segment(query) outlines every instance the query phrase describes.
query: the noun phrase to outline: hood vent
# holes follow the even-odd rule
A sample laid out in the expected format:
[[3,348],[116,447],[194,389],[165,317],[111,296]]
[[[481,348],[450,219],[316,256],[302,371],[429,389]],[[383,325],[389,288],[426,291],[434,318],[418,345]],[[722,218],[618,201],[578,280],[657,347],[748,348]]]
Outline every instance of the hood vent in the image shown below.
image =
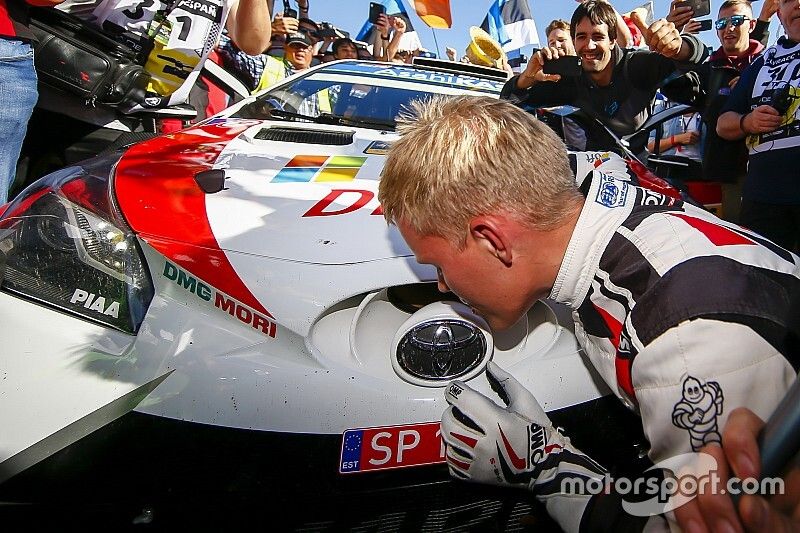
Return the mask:
[[256,139],[272,141],[309,144],[332,145],[342,146],[352,144],[354,133],[353,131],[334,131],[307,129],[277,127],[261,129],[255,136]]

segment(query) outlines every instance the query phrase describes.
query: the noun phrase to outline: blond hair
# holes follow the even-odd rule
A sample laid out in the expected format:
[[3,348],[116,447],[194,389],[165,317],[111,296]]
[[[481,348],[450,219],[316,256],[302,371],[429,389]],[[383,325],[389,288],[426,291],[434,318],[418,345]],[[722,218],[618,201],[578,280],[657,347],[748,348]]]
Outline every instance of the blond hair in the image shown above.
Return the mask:
[[462,246],[465,241],[470,219],[481,214],[504,212],[512,215],[530,227],[543,230],[553,229],[575,210],[581,197],[570,168],[565,145],[549,127],[510,103],[488,97],[450,97],[439,95],[429,99],[414,101],[398,120],[398,130],[401,136],[389,150],[379,186],[379,199],[388,222],[394,223],[402,219],[419,233],[442,236]]

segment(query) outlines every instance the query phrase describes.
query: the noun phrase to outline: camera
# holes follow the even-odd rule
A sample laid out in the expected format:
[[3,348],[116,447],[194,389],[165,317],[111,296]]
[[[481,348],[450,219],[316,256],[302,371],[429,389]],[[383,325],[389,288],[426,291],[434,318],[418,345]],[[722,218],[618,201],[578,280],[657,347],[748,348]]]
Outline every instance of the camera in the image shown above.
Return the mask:
[[322,22],[319,24],[320,28],[318,32],[317,31],[317,36],[323,39],[327,37],[336,38],[340,38],[349,37],[349,33],[341,30],[337,28],[332,24],[328,22]]
[[788,111],[793,102],[795,96],[792,95],[790,91],[790,85],[787,83],[783,83],[773,90],[771,95],[767,104],[776,109],[781,116],[785,115]]

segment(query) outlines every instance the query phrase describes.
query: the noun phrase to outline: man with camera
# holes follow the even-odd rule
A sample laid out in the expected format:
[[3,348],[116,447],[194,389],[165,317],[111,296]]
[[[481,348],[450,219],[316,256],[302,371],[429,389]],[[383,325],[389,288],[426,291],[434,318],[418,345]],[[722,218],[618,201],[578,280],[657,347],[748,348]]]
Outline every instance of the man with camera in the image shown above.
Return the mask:
[[800,184],[796,170],[791,170],[800,156],[800,123],[797,118],[800,105],[800,3],[796,0],[779,0],[778,15],[786,34],[742,73],[717,123],[717,132],[723,139],[734,140],[745,139],[749,154],[747,173],[743,189],[740,222],[788,249],[795,250],[800,242]]
[[[590,0],[579,5],[571,17],[570,30],[577,55],[574,61],[562,48],[544,48],[535,54],[523,73],[507,81],[500,98],[513,99],[523,106],[537,107],[568,104],[577,106],[595,115],[616,134],[621,136],[632,133],[647,119],[657,88],[682,64],[688,66],[701,63],[707,53],[705,46],[694,36],[680,34],[672,24],[663,19],[655,21],[648,29],[640,18],[635,18],[651,51],[624,49],[617,45],[617,15],[612,6],[604,1]],[[644,149],[643,143],[634,150]]]

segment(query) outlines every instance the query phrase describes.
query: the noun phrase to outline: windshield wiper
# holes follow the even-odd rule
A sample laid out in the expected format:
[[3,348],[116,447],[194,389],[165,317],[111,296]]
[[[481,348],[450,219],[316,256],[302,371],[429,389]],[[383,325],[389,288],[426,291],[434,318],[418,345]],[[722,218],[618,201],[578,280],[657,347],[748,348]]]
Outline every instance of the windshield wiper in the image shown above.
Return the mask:
[[361,126],[365,125],[379,127],[377,128],[392,130],[396,127],[394,120],[374,120],[357,118],[352,118],[326,113],[322,113],[317,116],[312,116],[283,110],[277,109],[270,109],[268,112],[271,117],[284,118],[288,118],[307,121],[319,124]]

